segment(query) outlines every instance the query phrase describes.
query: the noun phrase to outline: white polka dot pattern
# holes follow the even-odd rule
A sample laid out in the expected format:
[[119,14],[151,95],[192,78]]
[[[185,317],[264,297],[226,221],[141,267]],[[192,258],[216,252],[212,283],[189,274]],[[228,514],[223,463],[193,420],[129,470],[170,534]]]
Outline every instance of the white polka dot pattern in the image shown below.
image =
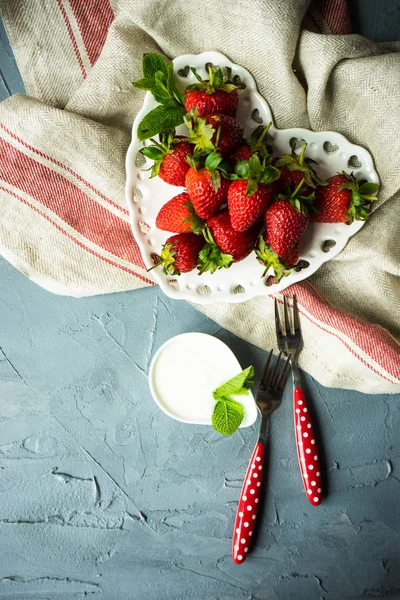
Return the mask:
[[236,564],[241,564],[245,561],[250,544],[256,521],[257,512],[261,490],[261,480],[264,457],[264,445],[261,443],[257,443],[252,455],[241,492],[237,512],[234,529],[232,549],[232,555],[233,559]]
[[[301,472],[304,486],[309,502],[316,506],[320,504],[322,499],[322,482],[320,474],[320,466],[314,433],[310,416],[304,395],[300,387],[294,388],[294,415],[296,439],[299,462]],[[313,473],[313,480],[311,481],[312,491],[308,482],[309,477],[308,472]]]

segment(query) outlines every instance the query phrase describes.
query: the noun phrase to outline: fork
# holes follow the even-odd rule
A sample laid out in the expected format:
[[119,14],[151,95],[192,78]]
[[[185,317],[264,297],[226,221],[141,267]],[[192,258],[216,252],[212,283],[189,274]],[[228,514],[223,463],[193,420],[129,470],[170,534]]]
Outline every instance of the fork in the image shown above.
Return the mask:
[[[271,350],[262,373],[256,397],[256,402],[262,417],[261,422],[259,438],[251,457],[242,488],[235,521],[232,549],[232,558],[236,564],[242,564],[246,559],[255,526],[261,490],[261,485],[265,445],[268,436],[267,431],[267,424],[269,416],[280,406],[284,388],[290,366],[290,356],[286,359],[282,357],[282,352],[280,352],[275,364],[270,366],[273,351]],[[282,362],[284,366],[281,368]]]
[[290,358],[293,381],[294,419],[298,459],[304,487],[309,502],[315,506],[319,505],[322,499],[322,484],[320,464],[314,431],[306,400],[301,385],[301,379],[297,364],[297,357],[303,345],[296,296],[292,298],[293,307],[292,311],[293,331],[290,325],[287,299],[284,295],[284,325],[283,329],[280,321],[277,301],[275,297],[275,322],[277,339],[279,350]]

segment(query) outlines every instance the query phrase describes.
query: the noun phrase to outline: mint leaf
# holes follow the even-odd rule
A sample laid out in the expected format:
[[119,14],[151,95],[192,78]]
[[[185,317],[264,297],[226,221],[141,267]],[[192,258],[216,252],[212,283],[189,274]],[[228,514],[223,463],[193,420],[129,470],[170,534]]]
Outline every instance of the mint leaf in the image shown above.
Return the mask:
[[249,389],[253,386],[254,368],[252,365],[247,368],[233,378],[229,380],[217,388],[213,393],[214,399],[218,400],[225,397],[225,398],[230,395],[247,395]]
[[164,57],[158,54],[154,53],[148,53],[143,55],[142,64],[143,75],[147,79],[151,79],[155,77],[156,72],[160,71],[167,75],[168,65]]
[[141,141],[152,137],[163,131],[174,128],[183,123],[184,110],[183,107],[173,106],[164,106],[160,105],[148,113],[139,124],[137,132],[138,139]]
[[142,66],[143,74],[143,78],[133,83],[134,87],[144,90],[150,91],[153,95],[156,101],[166,106],[183,106],[184,100],[183,95],[177,90],[172,63],[167,63],[163,56],[153,53],[148,53],[143,56]]
[[234,433],[240,425],[244,417],[244,407],[239,403],[231,400],[221,399],[216,403],[212,417],[212,424],[215,430],[223,435],[227,435],[228,436]]

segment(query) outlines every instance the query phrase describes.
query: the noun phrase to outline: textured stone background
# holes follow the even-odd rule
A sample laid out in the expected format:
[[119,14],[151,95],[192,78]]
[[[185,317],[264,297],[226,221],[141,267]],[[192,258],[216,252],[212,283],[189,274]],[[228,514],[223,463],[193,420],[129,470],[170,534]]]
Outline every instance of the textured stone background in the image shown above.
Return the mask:
[[[302,488],[295,450],[290,389],[286,391],[282,406],[272,419],[268,481],[256,547],[243,566],[235,566],[230,557],[232,527],[240,487],[257,434],[254,426],[225,440],[210,428],[176,423],[159,411],[150,396],[147,380],[148,365],[155,350],[169,337],[185,331],[202,331],[215,335],[229,344],[243,365],[254,364],[259,375],[265,357],[264,353],[230,334],[186,304],[167,299],[156,288],[80,300],[49,295],[4,261],[0,261],[0,599],[72,600],[88,597],[110,600],[231,600],[235,599],[358,600],[365,598],[400,599],[400,516],[398,506],[400,487],[400,396],[372,396],[324,388],[305,375],[305,383],[324,447],[321,451],[328,497],[317,510],[308,504]],[[377,39],[396,39],[400,28],[400,2],[354,1],[351,8],[359,31]],[[0,29],[0,94],[2,98],[24,90],[4,34]]]

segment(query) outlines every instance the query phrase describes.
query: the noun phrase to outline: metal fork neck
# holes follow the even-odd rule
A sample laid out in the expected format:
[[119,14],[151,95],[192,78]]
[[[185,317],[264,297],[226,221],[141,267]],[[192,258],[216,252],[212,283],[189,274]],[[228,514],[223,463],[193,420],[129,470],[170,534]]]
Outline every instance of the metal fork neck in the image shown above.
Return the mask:
[[296,387],[301,387],[301,378],[299,370],[296,363],[296,359],[291,358],[292,376],[293,382],[293,386]]
[[259,437],[258,442],[265,444],[268,438],[269,429],[268,426],[268,422],[270,414],[271,413],[263,412],[262,414],[262,418]]

